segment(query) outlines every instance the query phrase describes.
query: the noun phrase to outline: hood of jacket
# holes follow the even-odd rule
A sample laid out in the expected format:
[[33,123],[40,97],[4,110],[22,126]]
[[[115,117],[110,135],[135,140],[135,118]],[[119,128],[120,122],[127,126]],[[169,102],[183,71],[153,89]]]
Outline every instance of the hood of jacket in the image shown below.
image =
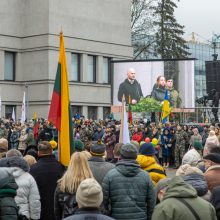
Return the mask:
[[12,175],[13,170],[11,168],[1,167],[0,170],[0,189],[12,189],[16,190],[18,188],[17,184],[16,184],[13,176]]
[[137,161],[141,168],[145,170],[158,169],[164,171],[163,167],[160,166],[156,161],[154,157],[142,155],[138,155],[136,161],[137,159]]
[[195,173],[191,173],[193,174],[189,174],[183,177],[184,181],[192,186],[196,189],[198,196],[204,196],[208,191],[208,187],[205,177],[203,175]]
[[0,167],[17,167],[21,169],[26,172],[29,172],[30,169],[28,164],[23,158],[17,157],[10,157],[8,158],[4,158],[0,160]]
[[122,159],[124,160],[120,160],[116,165],[116,169],[123,175],[128,177],[132,177],[135,176],[141,171],[140,168],[139,164],[134,160],[130,160]]
[[163,200],[170,198],[194,198],[198,197],[197,195],[197,191],[190,185],[184,182],[184,181],[181,176],[177,176],[173,178],[171,182],[168,186],[165,194]]

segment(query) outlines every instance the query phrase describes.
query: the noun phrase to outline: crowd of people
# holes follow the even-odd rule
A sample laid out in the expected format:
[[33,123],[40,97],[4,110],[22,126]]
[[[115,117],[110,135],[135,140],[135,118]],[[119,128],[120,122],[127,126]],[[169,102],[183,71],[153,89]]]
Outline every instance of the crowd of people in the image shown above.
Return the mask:
[[[71,156],[68,167],[64,167],[58,160],[58,133],[54,126],[43,119],[39,119],[37,133],[33,121],[22,124],[8,120],[2,119],[0,125],[0,219],[4,220],[27,219],[57,220],[64,219],[72,220],[85,219],[104,220],[117,219],[140,220],[197,219],[205,220],[220,219],[220,134],[218,125],[181,125],[173,123],[168,123],[164,125],[149,122],[145,123],[141,120],[135,122],[129,126],[130,138],[130,143],[120,143],[120,121],[108,119],[104,120],[86,120],[82,117],[75,117],[73,121],[74,147],[75,151]],[[171,167],[174,177],[168,175]]]

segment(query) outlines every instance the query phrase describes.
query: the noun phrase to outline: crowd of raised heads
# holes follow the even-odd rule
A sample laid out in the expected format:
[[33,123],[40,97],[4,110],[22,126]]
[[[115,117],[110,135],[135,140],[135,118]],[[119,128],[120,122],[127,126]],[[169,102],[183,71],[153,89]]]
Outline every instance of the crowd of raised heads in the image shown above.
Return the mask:
[[210,220],[220,219],[220,134],[218,124],[181,125],[173,123],[168,123],[164,125],[149,122],[145,123],[141,120],[129,126],[130,143],[120,143],[120,122],[112,119],[100,120],[85,120],[81,117],[73,119],[74,152],[71,156],[69,164],[66,168],[58,161],[58,133],[55,127],[42,118],[37,121],[31,120],[24,124],[10,120],[1,119],[0,125],[0,220],[30,219],[55,220],[63,219],[74,220],[85,219],[106,220],[110,219],[123,220],[140,220],[147,219],[158,220],[193,219]]

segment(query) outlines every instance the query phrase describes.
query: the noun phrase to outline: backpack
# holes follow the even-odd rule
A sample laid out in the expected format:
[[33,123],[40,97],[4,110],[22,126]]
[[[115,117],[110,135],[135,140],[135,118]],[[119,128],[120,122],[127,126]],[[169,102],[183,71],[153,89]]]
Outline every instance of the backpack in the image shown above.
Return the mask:
[[59,198],[59,204],[60,202],[62,209],[63,207],[62,214],[62,219],[66,217],[70,216],[74,214],[78,208],[78,206],[76,200],[76,195],[74,194],[69,194],[66,193],[62,194]]

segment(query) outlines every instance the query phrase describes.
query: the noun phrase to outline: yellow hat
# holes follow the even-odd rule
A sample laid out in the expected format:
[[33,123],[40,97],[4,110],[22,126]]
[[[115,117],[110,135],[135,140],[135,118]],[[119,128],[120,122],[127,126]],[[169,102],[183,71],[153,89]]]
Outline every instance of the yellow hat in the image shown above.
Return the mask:
[[53,140],[49,142],[51,144],[53,151],[57,146],[57,142]]

